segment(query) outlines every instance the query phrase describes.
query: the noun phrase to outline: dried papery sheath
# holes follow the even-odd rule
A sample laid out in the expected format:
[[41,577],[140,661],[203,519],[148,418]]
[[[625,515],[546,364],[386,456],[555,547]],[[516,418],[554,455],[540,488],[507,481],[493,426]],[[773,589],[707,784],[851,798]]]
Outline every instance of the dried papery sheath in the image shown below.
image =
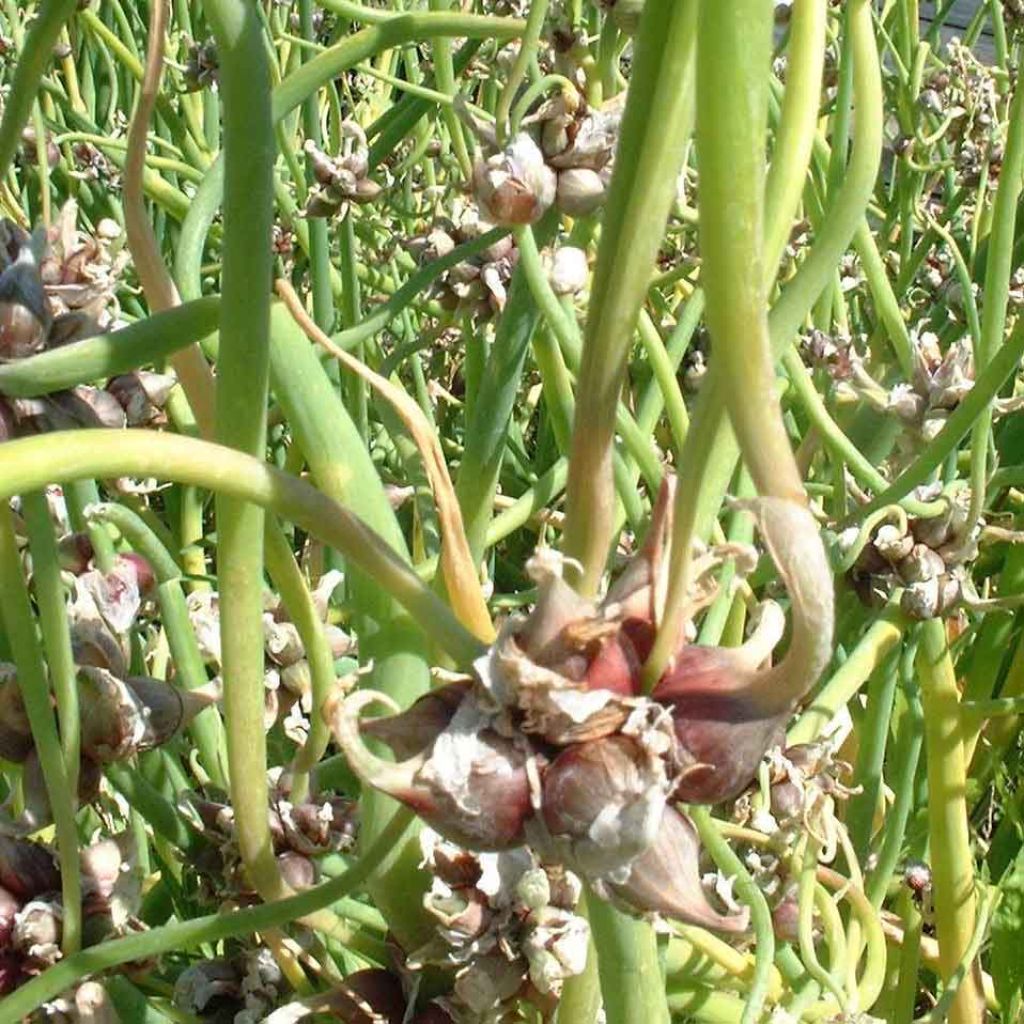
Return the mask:
[[804,507],[779,499],[761,499],[746,506],[756,515],[757,524],[790,595],[793,626],[789,650],[781,663],[770,669],[761,668],[782,636],[784,621],[778,605],[763,605],[759,627],[744,645],[736,649],[683,646],[654,690],[653,698],[671,707],[679,742],[696,767],[682,777],[674,793],[679,800],[712,804],[736,796],[752,777],[764,752],[777,740],[798,702],[816,680],[832,655],[833,589],[831,571],[813,518]]
[[115,632],[101,614],[89,585],[80,576],[75,579],[73,599],[68,607],[73,652],[76,664],[80,666],[91,666],[107,670],[121,678],[127,673],[129,652],[127,635]]
[[27,840],[12,838],[0,834],[0,886],[19,900],[25,901],[39,895],[60,889],[60,876],[53,854],[41,844]]
[[10,664],[0,662],[0,755],[3,759],[17,763],[22,762],[33,748],[34,744],[28,719],[22,698],[15,667]]
[[475,165],[473,178],[474,192],[484,214],[494,224],[515,226],[535,223],[554,202],[557,184],[555,173],[545,162],[543,153],[529,134],[522,132],[513,137],[504,150]]
[[11,221],[4,218],[0,223],[0,360],[20,359],[39,351],[45,344],[52,321],[52,315],[45,294],[39,271],[39,261],[42,240],[31,236]]
[[526,765],[530,755],[528,749],[491,729],[491,717],[470,694],[460,703],[450,722],[432,743],[413,756],[398,763],[385,761],[370,752],[361,739],[359,716],[362,708],[374,703],[393,704],[386,697],[369,691],[358,691],[347,698],[336,697],[323,711],[353,770],[368,783],[409,805],[429,824],[468,848],[503,849],[523,843],[523,822],[532,811]]
[[81,708],[81,748],[84,755],[99,762],[117,761],[166,742],[204,709],[220,700],[220,686],[215,683],[188,691],[180,690],[162,681],[143,677],[131,677],[123,681],[102,668],[81,667],[78,674]]

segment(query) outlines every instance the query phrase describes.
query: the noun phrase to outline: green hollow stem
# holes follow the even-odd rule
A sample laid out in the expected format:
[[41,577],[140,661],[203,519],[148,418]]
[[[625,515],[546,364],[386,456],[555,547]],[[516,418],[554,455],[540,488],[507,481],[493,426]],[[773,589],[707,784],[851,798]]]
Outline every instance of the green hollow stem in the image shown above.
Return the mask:
[[[1003,342],[1008,310],[1010,277],[1013,270],[1017,207],[1021,192],[1024,169],[1024,89],[1018,84],[1009,110],[1005,154],[992,210],[992,223],[982,291],[984,298],[976,357],[976,374],[983,372]],[[984,508],[988,465],[989,439],[993,417],[991,404],[987,404],[975,419],[971,431],[971,501],[968,519],[963,528],[963,537],[969,537]]]
[[510,124],[510,117],[517,92],[527,73],[531,60],[535,59],[537,47],[540,39],[549,5],[549,0],[533,0],[530,5],[525,29],[517,55],[499,97],[495,112],[495,117],[499,141],[503,142],[507,136]]
[[[272,268],[273,169],[275,151],[271,113],[271,81],[261,22],[256,9],[242,0],[208,0],[203,4],[218,46],[219,86],[222,106],[225,179],[218,382],[216,393],[216,437],[221,443],[262,459],[266,440],[266,396],[268,391],[270,287]],[[278,898],[286,892],[275,857],[267,817],[268,798],[266,736],[263,721],[264,659],[262,613],[264,512],[261,507],[222,493],[216,495],[217,561],[225,713],[231,795],[241,856],[252,883],[264,899]]]
[[575,584],[585,593],[595,593],[604,570],[615,526],[615,500],[612,464],[615,417],[631,343],[675,190],[675,183],[693,123],[692,77],[698,6],[695,0],[647,0],[636,39],[632,79],[622,123],[593,282],[577,391],[577,401],[568,485],[563,551],[582,565],[582,576]]
[[589,894],[587,899],[588,915],[597,956],[597,964],[606,1019],[624,1024],[667,1024],[669,1016],[658,958],[656,939],[650,924],[621,912],[595,895]]
[[412,812],[401,810],[394,815],[372,844],[365,849],[357,863],[337,877],[303,893],[277,901],[228,913],[219,913],[171,924],[110,941],[67,957],[8,996],[0,1004],[0,1024],[16,1024],[35,1009],[84,977],[133,961],[150,959],[164,953],[263,931],[315,913],[364,886],[379,870],[389,851],[401,841],[413,819]]
[[708,5],[701,10],[697,71],[698,108],[697,135],[700,176],[700,242],[707,322],[714,342],[729,416],[747,467],[759,493],[802,501],[803,486],[781,417],[770,345],[762,248],[765,151],[771,46],[771,13],[760,0],[746,0],[737,3]]
[[780,121],[765,187],[764,267],[767,276],[772,277],[790,233],[793,217],[801,201],[816,131],[825,54],[825,31],[827,19],[827,0],[796,0],[791,9],[786,85]]
[[[966,799],[966,772],[957,680],[947,643],[944,620],[934,619],[922,623],[918,667],[921,679],[929,794],[928,811],[935,925],[943,980],[947,983],[961,963],[975,930],[976,916],[975,878]],[[960,984],[949,1012],[950,1024],[980,1024],[984,1016],[984,1000],[972,971]]]
[[896,605],[891,605],[866,631],[844,662],[820,689],[787,734],[787,746],[810,742],[818,737],[834,716],[859,690],[882,663],[890,650],[901,638],[906,625]]
[[113,332],[94,336],[20,360],[0,365],[0,393],[13,397],[35,397],[91,381],[118,375],[147,364],[160,362],[187,345],[205,338],[217,330],[221,299],[212,297],[201,299],[152,315]]
[[923,743],[924,721],[919,689],[913,670],[917,646],[915,641],[904,643],[900,667],[900,675],[907,707],[898,727],[895,753],[891,764],[890,777],[895,793],[893,804],[886,817],[885,826],[875,865],[866,881],[866,895],[876,909],[880,908],[885,898],[889,884],[903,851],[903,842],[908,821],[914,805],[918,766]]
[[[328,332],[332,329],[334,318],[333,293],[331,277],[330,246],[327,221],[322,218],[312,218],[309,222],[309,239],[310,273],[314,320],[321,329]],[[318,93],[313,93],[302,103],[302,126],[304,136],[318,147],[322,146],[322,135]],[[300,34],[308,40],[315,37],[313,18],[314,10],[313,0],[299,0]],[[313,186],[314,180],[311,167],[307,166],[305,180],[307,188]]]
[[42,0],[18,54],[18,58],[0,122],[0,181],[6,179],[11,162],[20,144],[22,132],[29,119],[41,80],[52,58],[54,48],[61,30],[78,8],[77,0]]
[[63,912],[61,945],[65,956],[75,953],[81,945],[81,881],[78,838],[75,820],[74,793],[70,787],[64,756],[51,709],[49,680],[42,650],[37,640],[35,623],[24,577],[10,510],[6,499],[0,503],[0,614],[15,663],[23,702],[41,767],[56,830]]
[[32,559],[33,580],[49,675],[57,706],[61,747],[63,751],[68,788],[73,793],[77,792],[80,755],[80,717],[76,671],[72,653],[70,628],[55,536],[45,495],[40,490],[23,494],[22,505]]
[[719,869],[728,877],[734,878],[737,897],[749,906],[756,944],[756,960],[741,1019],[741,1024],[753,1024],[760,1018],[770,987],[775,950],[775,939],[770,909],[764,895],[753,880],[742,862],[722,835],[708,808],[703,806],[690,806],[689,812],[703,844]]
[[[448,97],[456,97],[457,91],[452,54],[452,42],[449,36],[437,36],[432,41],[434,56],[435,78],[438,89]],[[441,106],[440,115],[448,131],[453,151],[464,179],[468,181],[472,175],[472,160],[467,146],[462,124],[453,105],[445,104]],[[450,5],[448,0],[430,0],[430,10],[443,13]],[[531,6],[530,18],[534,17]]]

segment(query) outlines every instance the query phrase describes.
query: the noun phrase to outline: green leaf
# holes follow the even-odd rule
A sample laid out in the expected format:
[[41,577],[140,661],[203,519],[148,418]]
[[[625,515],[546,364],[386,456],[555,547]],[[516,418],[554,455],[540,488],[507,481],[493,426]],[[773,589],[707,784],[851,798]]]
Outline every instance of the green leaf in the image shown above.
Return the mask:
[[991,970],[997,998],[1005,1013],[1024,985],[1024,959],[1021,955],[1021,948],[1024,943],[1024,849],[1023,847],[1004,875],[999,886],[1001,898],[994,915],[991,933],[992,937]]

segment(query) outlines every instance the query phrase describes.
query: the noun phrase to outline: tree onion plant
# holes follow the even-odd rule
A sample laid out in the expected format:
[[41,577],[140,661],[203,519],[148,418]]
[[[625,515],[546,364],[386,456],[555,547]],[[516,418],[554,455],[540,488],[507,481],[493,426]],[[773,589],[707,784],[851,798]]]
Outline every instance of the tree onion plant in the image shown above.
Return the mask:
[[1024,84],[1024,6],[1017,0],[462,0],[0,0],[0,1021],[416,1024],[753,1022],[1012,1022],[1024,1019],[1024,431]]

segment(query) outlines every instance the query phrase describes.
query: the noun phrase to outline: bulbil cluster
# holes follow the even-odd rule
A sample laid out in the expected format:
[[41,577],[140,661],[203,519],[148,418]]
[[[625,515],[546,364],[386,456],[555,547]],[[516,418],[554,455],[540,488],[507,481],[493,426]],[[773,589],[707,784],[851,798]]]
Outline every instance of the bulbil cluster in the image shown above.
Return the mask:
[[[716,803],[736,797],[751,781],[766,750],[778,742],[792,711],[831,657],[832,579],[812,516],[801,505],[769,498],[749,506],[789,591],[793,609],[793,630],[786,658],[767,668],[786,627],[781,606],[765,601],[750,639],[738,648],[700,647],[679,635],[675,655],[649,695],[643,693],[642,672],[656,635],[663,601],[669,495],[661,496],[645,545],[599,602],[580,597],[561,576],[562,561],[542,551],[527,566],[540,591],[534,612],[505,621],[493,646],[474,664],[474,673],[431,692],[402,714],[362,721],[362,709],[388,699],[365,690],[335,700],[325,713],[352,767],[365,781],[405,802],[443,836],[472,851],[504,851],[528,845],[544,864],[559,864],[580,875],[601,895],[637,913],[655,913],[725,931],[744,931],[746,913],[720,914],[708,903],[700,884],[698,835],[679,803]],[[710,573],[727,556],[752,562],[749,552],[733,547],[696,558],[690,617],[716,596]],[[376,758],[363,743],[363,734],[385,741],[401,760],[396,764]]]

